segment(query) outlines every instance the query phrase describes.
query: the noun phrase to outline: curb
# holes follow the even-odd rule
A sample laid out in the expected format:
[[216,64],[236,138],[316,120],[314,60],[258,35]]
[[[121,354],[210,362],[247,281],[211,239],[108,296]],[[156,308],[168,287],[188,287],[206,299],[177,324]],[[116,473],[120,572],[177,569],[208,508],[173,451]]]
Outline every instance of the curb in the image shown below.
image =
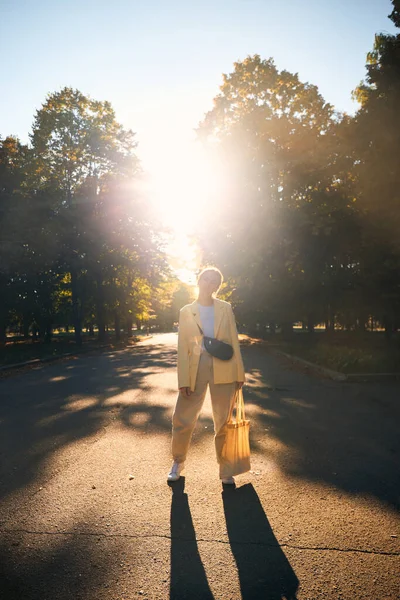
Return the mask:
[[[0,366],[0,372],[16,368],[20,368],[26,366],[45,363],[52,362],[64,358],[72,356],[78,356],[99,350],[103,350],[108,348],[112,348],[112,344],[107,344],[88,349],[87,351],[83,350],[79,352],[72,352],[44,358],[40,359],[40,358],[33,359],[19,363],[15,363],[7,365]],[[137,338],[135,344],[143,340]],[[149,339],[153,336],[149,336],[143,339]]]
[[15,363],[8,365],[4,365],[0,367],[0,371],[12,369],[31,365],[52,362],[58,360],[62,358],[73,356],[77,356],[88,353],[92,351],[100,350],[111,347],[108,345],[103,346],[99,346],[96,348],[92,348],[87,351],[84,350],[80,352],[73,352],[62,354],[56,356],[46,357],[41,359],[39,358],[33,359],[19,363]]
[[278,350],[272,350],[276,354],[281,355],[294,362],[297,362],[325,375],[331,379],[337,381],[345,381],[350,377],[346,374],[329,369],[308,361],[299,357],[295,355],[288,354],[282,351]]
[[349,382],[377,382],[396,381],[400,381],[400,373],[355,373],[346,375]]
[[56,356],[49,357],[41,359],[37,358],[38,359],[33,359],[19,363],[15,363],[8,365],[4,365],[0,367],[0,371],[12,369],[35,364],[39,364],[43,363],[50,362],[66,357],[76,355],[73,353],[66,353],[68,354],[63,354]]
[[303,359],[295,355],[289,354],[279,350],[271,349],[271,351],[275,354],[281,355],[294,362],[297,362],[306,366],[315,371],[323,374],[335,381],[344,381],[356,383],[381,382],[400,381],[400,373],[353,373],[347,374],[329,369]]

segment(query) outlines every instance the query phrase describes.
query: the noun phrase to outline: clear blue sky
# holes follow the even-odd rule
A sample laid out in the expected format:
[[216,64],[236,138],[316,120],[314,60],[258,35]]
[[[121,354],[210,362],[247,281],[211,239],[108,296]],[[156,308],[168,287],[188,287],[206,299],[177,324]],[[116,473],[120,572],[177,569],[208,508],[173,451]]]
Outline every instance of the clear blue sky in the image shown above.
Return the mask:
[[233,62],[256,52],[264,58],[274,57],[278,68],[300,73],[301,79],[318,85],[323,96],[339,110],[353,112],[356,108],[351,99],[351,92],[365,75],[365,56],[372,46],[375,33],[381,31],[393,32],[394,28],[387,16],[391,11],[391,2],[385,0],[95,0],[0,0],[0,79],[2,86],[0,97],[0,135],[15,134],[26,142],[35,111],[44,101],[47,94],[69,84],[96,99],[111,101],[116,111],[118,120],[138,133],[139,153],[147,168],[154,169],[170,151],[171,144],[184,146],[203,115],[209,108],[221,82],[221,74],[231,70]]

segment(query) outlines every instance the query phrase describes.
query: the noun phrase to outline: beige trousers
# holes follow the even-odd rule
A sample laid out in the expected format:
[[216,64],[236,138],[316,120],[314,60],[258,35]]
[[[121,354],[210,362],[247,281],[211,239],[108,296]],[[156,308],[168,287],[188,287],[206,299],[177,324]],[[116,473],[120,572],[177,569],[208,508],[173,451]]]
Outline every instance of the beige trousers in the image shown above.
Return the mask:
[[183,394],[179,393],[172,421],[172,451],[173,459],[180,463],[185,461],[193,431],[205,399],[206,391],[209,384],[212,405],[215,439],[214,437],[217,460],[220,465],[220,477],[221,475],[221,453],[225,439],[225,426],[229,417],[235,397],[236,382],[220,384],[215,384],[213,376],[213,358],[204,350],[200,358],[196,381],[195,390],[187,399]]

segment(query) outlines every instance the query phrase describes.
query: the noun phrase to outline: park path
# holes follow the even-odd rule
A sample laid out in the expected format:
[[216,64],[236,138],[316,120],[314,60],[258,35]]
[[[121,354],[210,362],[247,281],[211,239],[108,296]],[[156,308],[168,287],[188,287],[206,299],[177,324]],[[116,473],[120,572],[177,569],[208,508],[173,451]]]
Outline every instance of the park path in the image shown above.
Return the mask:
[[170,465],[170,421],[176,394],[176,334],[162,334],[126,350],[70,359],[0,381],[0,600],[115,600],[139,598],[228,599],[396,599],[400,592],[399,469],[400,442],[398,434],[400,385],[366,385],[339,383],[310,377],[293,369],[255,344],[243,348],[248,381],[245,391],[253,447],[252,472],[237,478],[238,488],[222,491],[214,458],[209,398],[196,429],[184,479],[168,487],[165,477]]

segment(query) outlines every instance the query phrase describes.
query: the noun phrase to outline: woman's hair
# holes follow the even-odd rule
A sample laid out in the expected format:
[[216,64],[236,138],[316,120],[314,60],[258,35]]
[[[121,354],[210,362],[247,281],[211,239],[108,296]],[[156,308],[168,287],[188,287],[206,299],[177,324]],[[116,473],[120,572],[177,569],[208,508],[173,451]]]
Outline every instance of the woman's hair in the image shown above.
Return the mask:
[[210,266],[204,268],[203,269],[198,276],[197,281],[198,283],[205,273],[213,273],[217,275],[219,279],[219,283],[218,288],[216,291],[217,293],[220,288],[223,282],[223,276],[221,272],[218,268]]

